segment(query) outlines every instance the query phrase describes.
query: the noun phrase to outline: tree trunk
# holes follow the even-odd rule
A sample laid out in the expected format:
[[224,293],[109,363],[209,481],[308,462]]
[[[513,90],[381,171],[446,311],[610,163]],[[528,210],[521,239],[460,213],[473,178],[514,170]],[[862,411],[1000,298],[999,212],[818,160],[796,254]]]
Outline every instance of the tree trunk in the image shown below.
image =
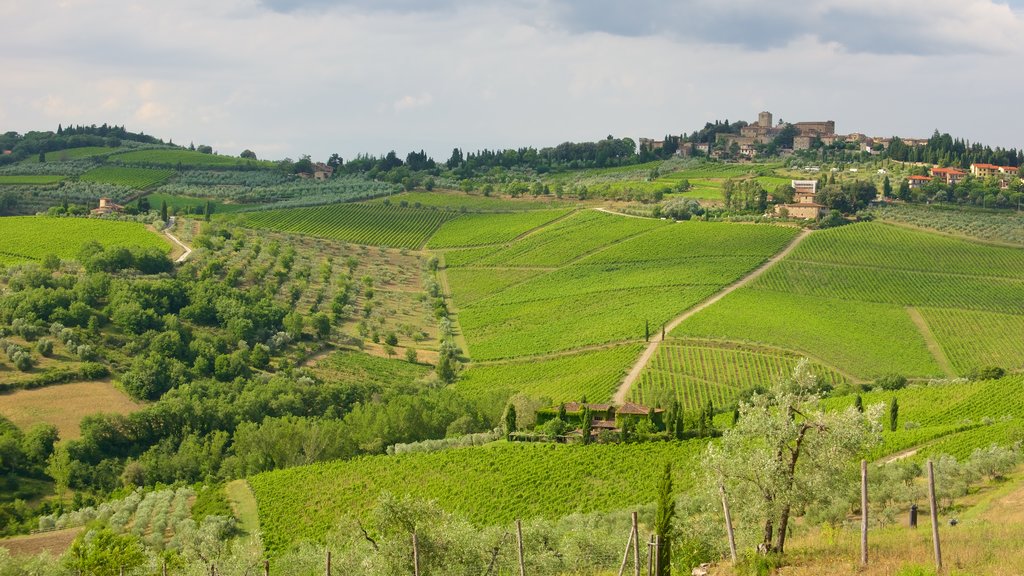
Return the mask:
[[786,505],[783,509],[780,519],[778,534],[778,541],[774,551],[780,555],[784,553],[784,549],[790,514],[790,506]]

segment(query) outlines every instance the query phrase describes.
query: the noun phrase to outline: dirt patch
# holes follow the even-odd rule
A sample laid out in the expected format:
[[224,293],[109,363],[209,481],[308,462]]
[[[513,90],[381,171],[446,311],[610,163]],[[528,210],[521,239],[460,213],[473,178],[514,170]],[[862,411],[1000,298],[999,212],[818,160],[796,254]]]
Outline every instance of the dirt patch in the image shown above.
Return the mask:
[[109,381],[93,381],[57,385],[30,390],[21,390],[0,396],[0,413],[20,428],[24,430],[36,423],[43,422],[56,425],[62,440],[73,439],[80,437],[80,421],[85,416],[100,413],[110,413],[127,414],[141,409],[142,405],[134,401]]
[[0,540],[0,547],[6,548],[14,556],[33,556],[47,551],[54,556],[62,554],[68,549],[75,538],[84,528],[80,527],[16,537]]

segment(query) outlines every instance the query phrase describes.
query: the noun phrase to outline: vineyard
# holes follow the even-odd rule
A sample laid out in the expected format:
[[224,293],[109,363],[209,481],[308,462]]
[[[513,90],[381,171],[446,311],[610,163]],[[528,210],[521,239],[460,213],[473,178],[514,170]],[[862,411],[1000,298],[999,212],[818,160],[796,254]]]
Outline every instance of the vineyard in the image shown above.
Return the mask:
[[[418,208],[423,207],[434,207],[447,210],[477,212],[513,212],[535,210],[546,210],[572,207],[574,203],[550,198],[537,198],[529,199],[525,198],[497,197],[455,192],[423,192],[416,191],[397,194],[388,198],[389,203]],[[382,202],[385,200],[375,200],[375,202]]]
[[[208,202],[214,214],[226,214],[247,209],[246,205],[222,202],[209,199],[186,196],[177,196],[156,192],[145,195],[151,210],[158,210],[164,202],[171,213],[203,214]],[[139,201],[134,201],[133,205],[137,206]]]
[[[645,323],[655,331],[674,316],[710,296],[762,262],[794,236],[795,229],[692,222],[672,225],[657,221],[619,217],[591,211],[569,217],[489,254],[474,254],[473,267],[461,273],[455,267],[455,278],[469,278],[470,301],[459,301],[460,287],[452,289],[471,357],[477,360],[520,357],[643,338]],[[514,275],[510,284],[508,269],[486,266],[503,262],[506,267],[522,264],[563,266],[535,275]],[[444,256],[450,268],[463,251],[451,251]],[[495,289],[491,295],[484,294],[487,287]]]
[[234,222],[242,226],[305,234],[352,243],[414,249],[418,248],[447,220],[457,216],[443,211],[410,209],[391,206],[377,206],[361,204],[344,204],[315,208],[303,208],[247,213],[234,216]]
[[949,234],[974,238],[986,241],[1024,246],[1024,216],[1021,212],[997,211],[986,211],[974,209],[959,209],[930,206],[908,205],[894,205],[872,210],[873,214],[878,218],[885,221],[927,229]]
[[160,165],[165,166],[198,167],[242,168],[274,168],[275,164],[271,162],[245,159],[236,157],[202,153],[185,149],[167,148],[152,148],[116,154],[110,157],[110,161],[125,164]]
[[8,185],[13,186],[40,185],[46,185],[55,184],[63,180],[66,177],[59,175],[38,174],[40,175],[0,175],[0,186]]
[[544,359],[534,359],[493,364],[473,365],[462,374],[456,388],[468,397],[475,398],[507,397],[517,393],[523,393],[534,398],[549,398],[552,403],[578,401],[584,397],[593,402],[604,402],[609,401],[629,366],[641,351],[639,342],[600,350]]
[[33,260],[37,261],[50,254],[69,260],[76,258],[82,246],[91,241],[96,241],[105,246],[130,246],[155,247],[169,251],[170,245],[162,237],[148,230],[142,224],[78,218],[20,217],[5,217],[0,220],[0,235],[4,240],[0,248],[0,264],[15,264]]
[[[123,149],[117,148],[95,146],[65,149],[46,153],[45,157],[46,163],[65,162],[110,155]],[[38,162],[38,156],[32,156],[22,162],[27,163],[35,163],[44,164]]]
[[548,210],[544,211],[534,211],[511,214],[479,214],[465,215],[445,223],[431,238],[427,244],[427,248],[434,249],[475,246],[507,242],[568,214],[569,210]]
[[571,513],[616,510],[654,501],[656,493],[652,472],[671,460],[675,465],[675,489],[685,489],[692,481],[684,471],[704,448],[702,441],[614,445],[573,446],[545,444],[498,444],[486,447],[455,449],[429,453],[363,457],[352,460],[318,464],[257,475],[249,479],[258,503],[261,528],[265,537],[266,550],[272,555],[279,554],[297,541],[318,541],[345,515],[365,517],[382,492],[434,500],[443,508],[463,515],[481,525],[507,524],[515,518],[558,518]]
[[154,186],[175,174],[174,170],[130,167],[106,166],[101,166],[88,171],[80,177],[80,181],[85,182],[103,183],[138,189],[145,189]]
[[[913,309],[920,306],[926,323],[935,322],[934,335],[959,374],[978,366],[979,358],[965,355],[978,346],[977,333],[989,331],[981,340],[991,346],[985,356],[1019,367],[1019,340],[1011,336],[1020,325],[1019,304],[1024,298],[1024,253],[1014,249],[980,244],[870,222],[814,233],[791,254],[748,287],[740,290],[680,326],[674,335],[753,342],[798,350],[822,359],[859,378],[873,378],[892,371],[914,377],[931,377],[944,373],[937,360],[929,351],[930,335],[915,323]],[[982,326],[983,319],[994,323]]]
[[944,344],[943,349],[957,373],[964,374],[986,366],[999,366],[1011,371],[1024,371],[1024,326],[1024,314],[1006,314],[968,310],[922,308],[921,312],[937,339]]
[[[758,387],[765,387],[792,373],[800,360],[799,356],[781,351],[735,346],[715,346],[711,343],[669,340],[662,344],[642,374],[641,379],[633,390],[633,399],[642,404],[668,406],[672,400],[678,401],[684,410],[698,412],[710,402],[717,407],[725,407],[735,402],[740,393]],[[821,381],[833,388],[844,386],[849,382],[841,374],[817,364],[813,369]]]
[[[313,206],[369,199],[388,194],[396,190],[396,185],[370,180],[355,176],[333,178],[325,181],[291,178],[284,181],[277,181],[281,175],[264,171],[247,171],[232,174],[225,171],[225,177],[209,180],[217,182],[210,184],[190,184],[179,181],[162,186],[157,192],[170,195],[208,198],[245,204],[250,210],[274,210],[283,208]],[[194,181],[200,178],[199,174],[209,174],[204,172],[192,172],[188,179]]]

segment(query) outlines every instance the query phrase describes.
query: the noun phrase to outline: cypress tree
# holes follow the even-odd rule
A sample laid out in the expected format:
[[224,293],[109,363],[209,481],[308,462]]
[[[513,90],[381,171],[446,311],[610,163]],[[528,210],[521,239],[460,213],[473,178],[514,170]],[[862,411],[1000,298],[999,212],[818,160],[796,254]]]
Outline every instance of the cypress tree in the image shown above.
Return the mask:
[[211,220],[211,216],[213,211],[213,207],[211,201],[207,199],[204,210],[204,215],[205,221],[209,222]]
[[511,435],[517,430],[517,416],[515,406],[510,403],[507,408],[504,417],[504,426],[506,434],[506,439],[510,439]]
[[645,320],[645,342],[648,342],[650,333],[649,332],[649,321]]
[[669,576],[671,571],[671,524],[675,514],[675,502],[673,498],[673,486],[671,474],[671,463],[666,462],[664,471],[659,481],[658,488],[657,510],[655,521],[655,532],[659,539],[660,545],[657,549],[657,576]]
[[854,406],[857,410],[859,412],[863,413],[864,411],[863,402],[862,398],[859,394],[855,397]]
[[894,396],[890,404],[889,417],[889,425],[890,431],[896,431],[898,422],[898,416],[899,408],[897,399]]
[[592,413],[590,407],[584,407],[581,414],[582,422],[581,430],[583,435],[582,440],[585,445],[589,444],[592,427]]
[[162,200],[160,212],[162,222],[163,221],[166,222],[168,221],[168,209],[166,200]]

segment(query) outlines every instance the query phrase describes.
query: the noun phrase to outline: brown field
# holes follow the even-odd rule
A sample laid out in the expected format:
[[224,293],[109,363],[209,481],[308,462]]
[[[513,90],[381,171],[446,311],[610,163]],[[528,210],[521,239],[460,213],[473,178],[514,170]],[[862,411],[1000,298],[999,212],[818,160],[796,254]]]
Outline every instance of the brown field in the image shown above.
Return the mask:
[[0,414],[24,430],[36,423],[43,422],[55,425],[63,440],[79,438],[80,433],[80,421],[85,416],[98,413],[112,413],[127,414],[138,410],[143,406],[134,401],[108,381],[94,381],[64,384],[29,390],[21,390],[0,396]]
[[46,551],[55,556],[64,553],[78,534],[84,528],[76,527],[67,529],[9,538],[0,540],[0,547],[7,548],[11,555],[22,556],[33,556]]

